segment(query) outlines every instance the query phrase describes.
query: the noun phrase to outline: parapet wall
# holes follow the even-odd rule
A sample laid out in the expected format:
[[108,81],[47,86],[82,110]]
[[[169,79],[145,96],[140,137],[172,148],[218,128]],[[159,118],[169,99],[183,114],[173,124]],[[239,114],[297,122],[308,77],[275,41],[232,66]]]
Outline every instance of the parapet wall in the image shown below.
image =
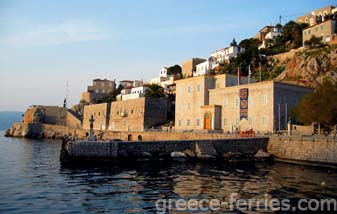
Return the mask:
[[330,140],[322,138],[321,139],[307,138],[283,138],[271,137],[269,140],[268,147],[267,149],[269,153],[273,154],[275,158],[280,158],[280,159],[303,162],[309,162],[329,164],[337,164],[337,141]]
[[128,158],[131,160],[134,158],[159,158],[172,157],[172,153],[176,152],[184,156],[192,158],[222,158],[229,154],[239,154],[245,156],[253,157],[259,150],[265,150],[268,142],[267,138],[254,138],[250,139],[232,139],[198,140],[185,140],[173,141],[175,140],[157,141],[129,142],[107,141],[96,141],[92,142],[88,141],[70,141],[64,146],[62,161],[66,162],[77,161],[106,161],[113,160],[116,158]]

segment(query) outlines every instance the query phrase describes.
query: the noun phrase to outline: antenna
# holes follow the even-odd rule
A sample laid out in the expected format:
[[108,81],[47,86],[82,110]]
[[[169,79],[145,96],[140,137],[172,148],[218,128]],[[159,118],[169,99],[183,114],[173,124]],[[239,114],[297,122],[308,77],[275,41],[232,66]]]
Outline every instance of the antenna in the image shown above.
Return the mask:
[[280,15],[279,18],[279,23],[281,26],[282,16],[283,15]]

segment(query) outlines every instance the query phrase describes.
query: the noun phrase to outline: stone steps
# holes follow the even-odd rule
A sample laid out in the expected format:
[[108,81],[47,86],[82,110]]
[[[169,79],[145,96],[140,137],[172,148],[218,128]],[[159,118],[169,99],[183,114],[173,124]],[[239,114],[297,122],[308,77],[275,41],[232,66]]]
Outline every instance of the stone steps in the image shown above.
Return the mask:
[[216,158],[217,154],[215,148],[213,146],[211,141],[200,141],[195,143],[195,149],[197,156],[197,157],[202,158]]

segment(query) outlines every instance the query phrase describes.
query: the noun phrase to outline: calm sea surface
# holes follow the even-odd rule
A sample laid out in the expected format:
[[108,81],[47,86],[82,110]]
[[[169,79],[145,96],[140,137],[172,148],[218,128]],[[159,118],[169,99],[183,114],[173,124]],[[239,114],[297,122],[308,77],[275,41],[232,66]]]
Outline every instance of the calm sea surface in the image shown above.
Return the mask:
[[230,193],[238,193],[241,198],[255,198],[264,199],[264,194],[268,194],[275,198],[287,198],[294,202],[301,198],[337,198],[337,171],[332,169],[332,175],[327,174],[328,169],[323,168],[303,167],[296,165],[276,163],[251,163],[232,166],[222,163],[207,164],[201,163],[175,162],[140,162],[130,165],[116,166],[112,164],[102,166],[61,167],[59,160],[59,154],[61,145],[61,141],[34,140],[7,138],[2,137],[4,133],[0,131],[0,213],[136,213],[152,213],[156,211],[155,205],[156,199],[200,199],[204,198],[224,200],[229,197]]

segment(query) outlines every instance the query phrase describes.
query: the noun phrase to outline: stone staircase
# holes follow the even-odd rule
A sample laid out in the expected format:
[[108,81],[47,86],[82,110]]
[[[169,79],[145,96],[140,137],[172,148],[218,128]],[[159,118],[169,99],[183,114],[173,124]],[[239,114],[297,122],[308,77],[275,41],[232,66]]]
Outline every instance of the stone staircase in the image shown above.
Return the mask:
[[195,151],[197,155],[197,157],[202,158],[208,159],[211,158],[216,158],[217,155],[216,150],[215,150],[211,141],[200,141],[195,143]]

